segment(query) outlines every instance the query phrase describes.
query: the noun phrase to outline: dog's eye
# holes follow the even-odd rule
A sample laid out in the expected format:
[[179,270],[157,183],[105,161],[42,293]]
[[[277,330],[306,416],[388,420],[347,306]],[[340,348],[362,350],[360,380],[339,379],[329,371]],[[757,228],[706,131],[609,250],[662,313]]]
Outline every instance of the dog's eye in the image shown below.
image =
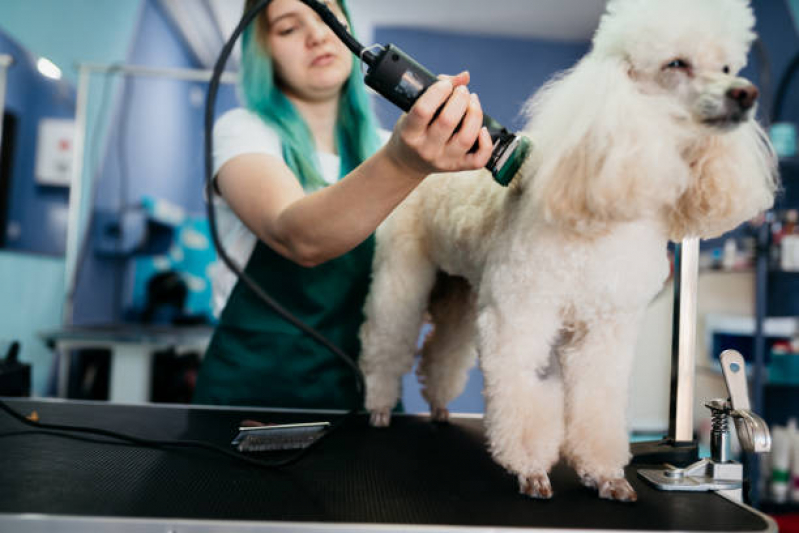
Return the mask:
[[722,70],[724,74],[729,74],[730,72],[730,67],[726,65],[725,65]]
[[664,68],[669,69],[689,69],[690,67],[689,63],[682,59],[676,59],[666,64]]

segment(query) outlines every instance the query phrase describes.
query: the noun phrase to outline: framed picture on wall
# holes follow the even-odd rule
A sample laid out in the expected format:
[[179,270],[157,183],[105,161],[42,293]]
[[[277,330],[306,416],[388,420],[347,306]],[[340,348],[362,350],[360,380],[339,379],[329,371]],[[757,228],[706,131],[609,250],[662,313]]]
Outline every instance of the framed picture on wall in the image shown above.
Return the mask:
[[35,170],[36,183],[42,185],[69,187],[71,179],[75,125],[74,119],[44,118],[39,123],[36,149]]

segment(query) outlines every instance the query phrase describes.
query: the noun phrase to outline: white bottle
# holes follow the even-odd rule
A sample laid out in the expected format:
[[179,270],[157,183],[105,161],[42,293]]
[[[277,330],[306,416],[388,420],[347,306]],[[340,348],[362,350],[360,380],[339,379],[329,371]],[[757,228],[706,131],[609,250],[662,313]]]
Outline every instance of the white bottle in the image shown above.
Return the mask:
[[734,238],[729,238],[725,240],[723,248],[722,265],[723,270],[729,271],[735,268],[737,260],[737,244]]

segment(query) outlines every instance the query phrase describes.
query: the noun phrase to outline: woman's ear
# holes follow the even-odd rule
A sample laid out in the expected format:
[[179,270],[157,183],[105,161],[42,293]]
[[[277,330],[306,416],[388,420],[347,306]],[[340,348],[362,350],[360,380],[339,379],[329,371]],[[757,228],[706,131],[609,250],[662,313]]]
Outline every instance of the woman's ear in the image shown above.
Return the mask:
[[667,214],[668,218],[670,238],[676,241],[686,236],[714,237],[734,228],[772,206],[778,183],[776,156],[766,134],[753,119],[732,131],[711,137],[699,147],[691,168],[692,172],[690,185]]
[[687,169],[680,155],[679,143],[685,136],[675,125],[674,114],[683,112],[667,98],[645,94],[633,78],[631,66],[627,61],[616,58],[600,58],[589,55],[571,70],[551,82],[535,95],[528,106],[530,120],[527,132],[534,144],[535,171],[525,173],[519,185],[530,191],[546,221],[588,233],[600,232],[609,222],[632,219],[677,197],[687,185]]

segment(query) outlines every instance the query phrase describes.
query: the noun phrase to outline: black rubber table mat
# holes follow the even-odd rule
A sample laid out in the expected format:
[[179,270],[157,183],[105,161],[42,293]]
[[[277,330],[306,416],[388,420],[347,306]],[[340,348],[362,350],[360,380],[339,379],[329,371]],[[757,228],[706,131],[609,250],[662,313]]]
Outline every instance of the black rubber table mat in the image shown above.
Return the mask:
[[[359,417],[328,437],[297,464],[276,470],[258,469],[206,451],[157,450],[97,442],[102,439],[79,440],[33,431],[0,411],[0,513],[42,513],[51,515],[345,523],[419,524],[461,526],[708,531],[764,531],[769,525],[761,517],[712,493],[677,493],[656,491],[629,470],[628,477],[640,497],[633,505],[598,499],[594,491],[582,487],[572,470],[558,466],[551,475],[555,496],[549,501],[532,500],[517,493],[517,480],[493,462],[487,451],[480,419],[457,419],[449,424],[433,424],[423,417],[396,416],[388,429],[368,428],[366,417]],[[183,408],[17,400],[7,403],[26,415],[35,409],[43,422],[90,425],[156,439],[198,439],[228,446],[240,421],[247,418],[267,422],[296,422],[335,419],[335,415],[195,408]]]

